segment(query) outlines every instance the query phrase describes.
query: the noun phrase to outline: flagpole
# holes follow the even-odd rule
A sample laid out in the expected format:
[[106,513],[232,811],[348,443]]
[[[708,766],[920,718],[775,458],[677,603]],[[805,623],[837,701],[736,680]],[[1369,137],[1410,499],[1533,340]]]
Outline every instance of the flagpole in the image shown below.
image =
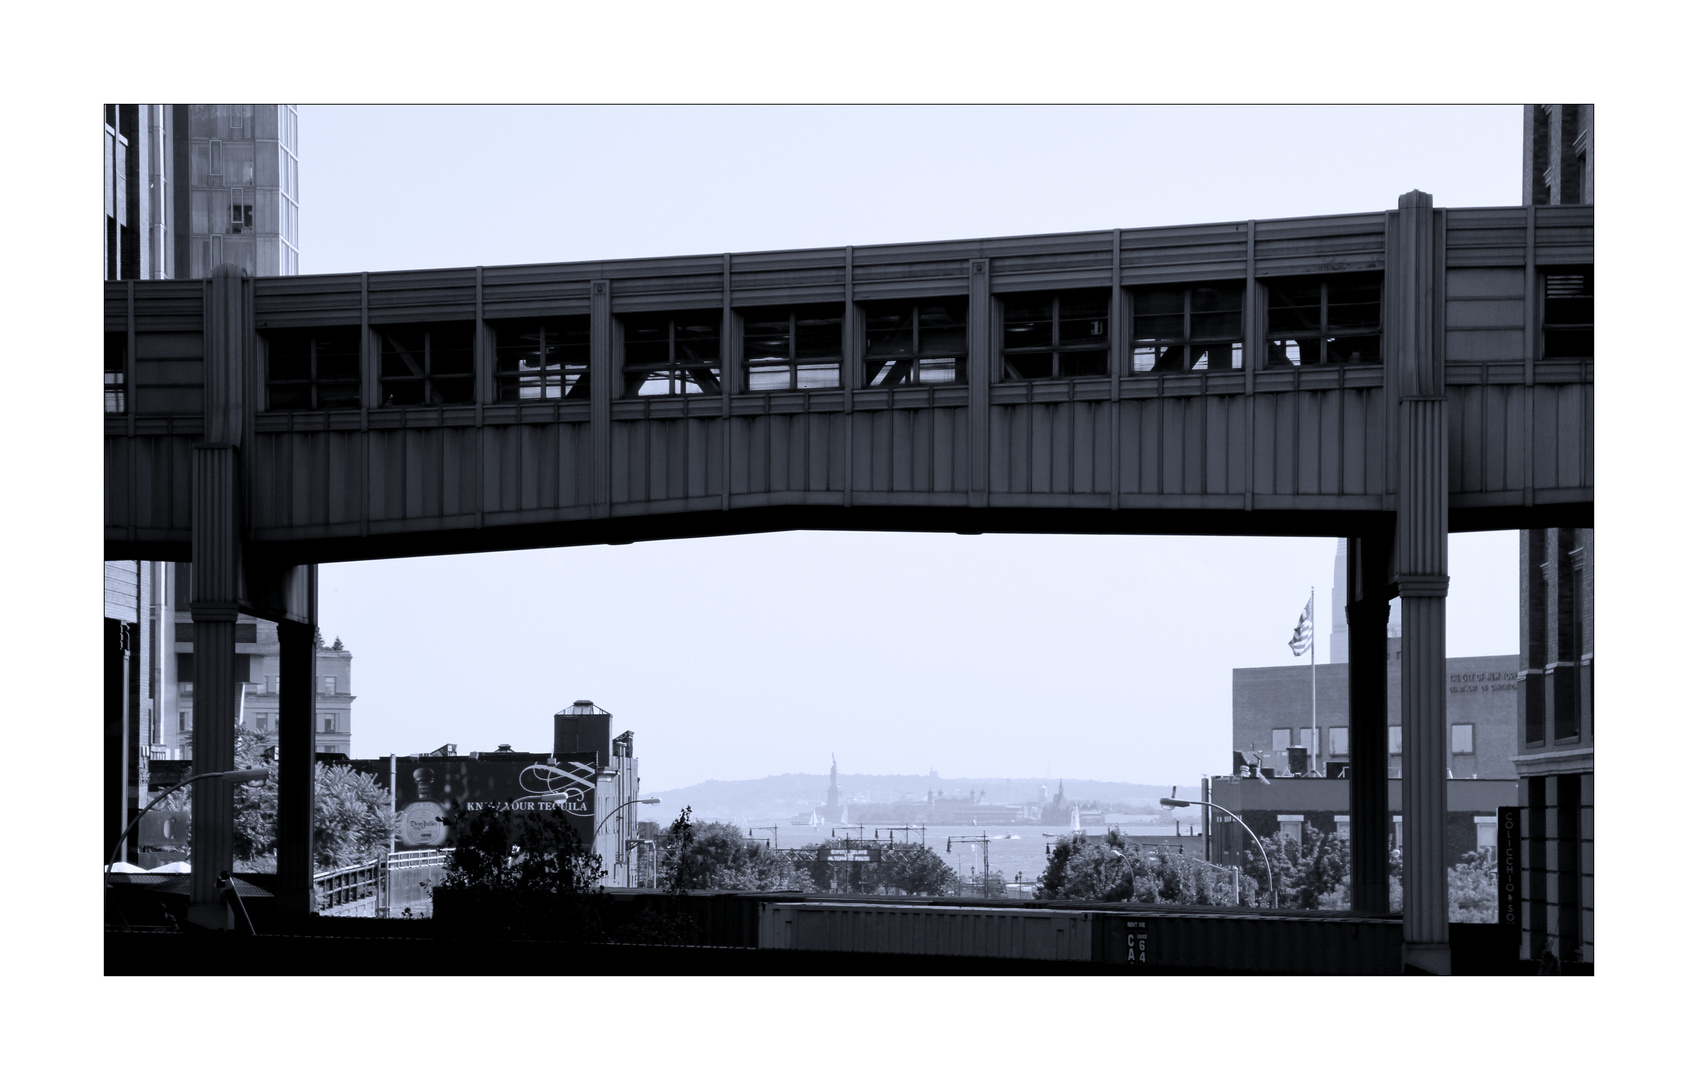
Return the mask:
[[1315,643],[1318,636],[1318,628],[1314,618],[1314,586],[1312,586],[1309,607],[1311,623],[1309,650],[1311,658],[1311,744],[1310,767],[1312,772],[1318,773],[1319,753],[1316,690],[1316,654]]

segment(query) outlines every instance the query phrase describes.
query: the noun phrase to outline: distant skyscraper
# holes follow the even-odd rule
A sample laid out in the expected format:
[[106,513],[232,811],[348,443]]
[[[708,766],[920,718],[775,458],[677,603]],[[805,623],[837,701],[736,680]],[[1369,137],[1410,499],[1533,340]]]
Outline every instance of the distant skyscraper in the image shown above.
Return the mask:
[[219,263],[235,263],[256,277],[298,274],[299,163],[297,110],[291,105],[105,105],[104,276],[107,280],[204,278]]
[[[1331,600],[1331,631],[1329,637],[1329,663],[1348,663],[1348,627],[1345,607],[1347,596],[1347,540],[1340,538],[1336,549]],[[1388,638],[1401,638],[1401,604],[1399,598],[1393,598],[1390,604],[1387,632]]]
[[176,277],[205,278],[216,265],[232,262],[258,277],[298,274],[299,167],[297,111],[293,105],[173,105],[174,155],[177,177],[174,213]]

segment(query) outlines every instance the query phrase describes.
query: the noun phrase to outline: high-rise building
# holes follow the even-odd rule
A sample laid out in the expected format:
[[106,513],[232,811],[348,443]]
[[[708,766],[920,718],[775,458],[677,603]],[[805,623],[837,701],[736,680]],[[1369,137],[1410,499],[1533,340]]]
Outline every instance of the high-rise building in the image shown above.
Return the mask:
[[213,267],[226,263],[238,265],[256,277],[298,274],[299,163],[297,109],[290,105],[172,105],[173,158],[177,180],[174,204],[176,278],[205,278]]
[[[255,277],[298,273],[299,166],[297,110],[293,105],[212,105],[108,104],[103,108],[103,278],[110,280],[206,278],[217,264],[234,263]],[[131,560],[105,563],[108,823],[107,849],[142,804],[148,785],[147,760],[191,758],[194,722],[194,648],[188,596],[188,564]],[[244,615],[238,619],[238,681],[244,686],[239,707],[244,725],[275,738],[275,680],[278,651],[275,625]],[[319,752],[350,752],[352,695],[348,692],[350,652],[321,648],[315,724]],[[124,334],[106,335],[104,406],[108,424],[128,421],[131,360]]]

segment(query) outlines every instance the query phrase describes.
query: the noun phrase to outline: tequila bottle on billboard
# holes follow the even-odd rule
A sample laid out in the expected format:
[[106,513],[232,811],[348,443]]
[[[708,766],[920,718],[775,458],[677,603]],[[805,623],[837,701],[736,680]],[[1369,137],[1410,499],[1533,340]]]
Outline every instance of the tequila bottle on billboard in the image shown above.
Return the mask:
[[449,826],[442,820],[447,814],[446,808],[436,799],[434,771],[428,768],[419,768],[412,773],[419,797],[403,809],[400,814],[399,839],[409,847],[439,847],[447,840]]

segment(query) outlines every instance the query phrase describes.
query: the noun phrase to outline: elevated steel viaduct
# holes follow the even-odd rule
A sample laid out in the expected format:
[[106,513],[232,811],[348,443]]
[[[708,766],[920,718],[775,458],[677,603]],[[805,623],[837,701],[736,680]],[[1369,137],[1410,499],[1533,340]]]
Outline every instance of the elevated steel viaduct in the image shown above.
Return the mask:
[[[1418,190],[1378,213],[963,241],[600,262],[252,279],[223,267],[208,280],[106,283],[105,557],[192,561],[199,708],[229,700],[230,717],[198,716],[195,770],[231,768],[236,691],[230,660],[238,611],[277,620],[282,644],[280,901],[305,912],[310,889],[313,635],[317,563],[800,529],[1134,534],[1301,535],[1350,537],[1352,878],[1358,910],[1388,909],[1385,636],[1389,599],[1401,595],[1405,961],[1416,969],[1449,971],[1443,854],[1447,533],[1592,524],[1592,335],[1565,299],[1593,270],[1591,206],[1440,208]],[[230,798],[195,800],[193,891],[199,917],[222,926],[215,879],[230,863]]]

